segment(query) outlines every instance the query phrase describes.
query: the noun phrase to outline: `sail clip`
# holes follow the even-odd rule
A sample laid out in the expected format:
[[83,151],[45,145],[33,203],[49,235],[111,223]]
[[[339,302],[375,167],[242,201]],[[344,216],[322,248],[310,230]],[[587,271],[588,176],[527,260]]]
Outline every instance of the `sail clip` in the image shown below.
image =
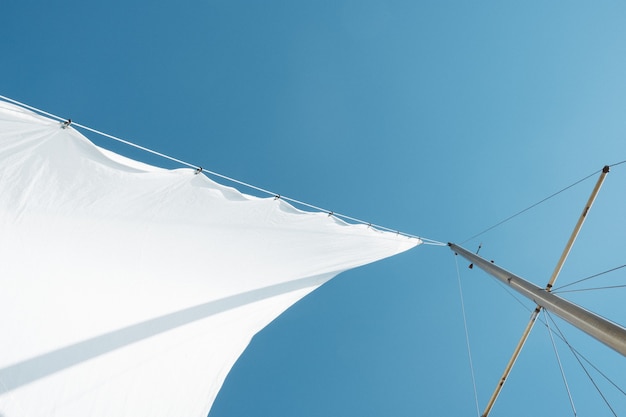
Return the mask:
[[72,124],[72,120],[70,119],[69,119],[64,122],[62,122],[61,127],[62,129],[66,129],[67,128]]
[[200,167],[197,167],[194,174],[196,175],[200,174],[203,170],[203,168],[199,166]]

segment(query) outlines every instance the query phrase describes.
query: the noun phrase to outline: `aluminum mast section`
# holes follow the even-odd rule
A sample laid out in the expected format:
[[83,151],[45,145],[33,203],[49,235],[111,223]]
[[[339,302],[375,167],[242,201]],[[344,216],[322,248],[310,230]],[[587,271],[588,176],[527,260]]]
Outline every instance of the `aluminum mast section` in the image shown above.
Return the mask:
[[[601,173],[572,233],[554,270],[546,286],[545,291],[550,292],[576,239],[580,231],[589,211],[595,200],[605,178],[609,171],[609,165],[603,166],[602,173]],[[538,305],[533,312],[525,329],[494,391],[481,417],[487,417],[495,403],[512,369],[532,329],[541,310],[542,306]]]
[[602,317],[558,296],[551,293],[512,273],[457,245],[450,243],[450,248],[455,252],[504,283],[517,292],[533,301],[539,306],[546,309],[620,353],[626,357],[626,328]]

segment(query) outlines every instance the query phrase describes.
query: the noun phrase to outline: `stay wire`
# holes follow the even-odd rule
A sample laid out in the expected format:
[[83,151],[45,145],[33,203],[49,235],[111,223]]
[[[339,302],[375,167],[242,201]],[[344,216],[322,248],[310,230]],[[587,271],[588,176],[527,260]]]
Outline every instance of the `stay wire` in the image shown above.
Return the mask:
[[[116,141],[154,155],[171,161],[200,171],[231,182],[283,200],[288,201],[294,204],[314,210],[328,213],[328,215],[368,226],[380,230],[395,233],[410,238],[419,239],[424,244],[436,246],[447,246],[447,244],[439,241],[399,231],[398,230],[375,224],[356,218],[322,208],[299,200],[293,199],[233,178],[201,167],[134,143],[75,122],[71,122],[71,126],[75,126]],[[64,121],[65,119],[50,113],[7,97],[0,95],[0,99],[4,100],[60,121]]]
[[[544,313],[552,322],[559,333],[552,332],[547,321],[540,316],[536,319],[547,328],[551,338],[555,335],[563,342],[567,345],[579,364],[593,384],[606,404],[616,417],[617,417],[614,411],[585,367],[582,363],[580,359],[581,358],[596,371],[600,375],[624,395],[626,396],[626,392],[622,389],[588,359],[573,347],[567,340],[559,328],[554,320],[546,309],[541,309]],[[500,282],[496,282],[528,312],[532,312],[532,309],[528,308],[520,299],[503,284]],[[569,394],[569,389],[567,386],[568,396]],[[554,342],[552,342],[555,349]]]
[[[609,383],[623,395],[626,397],[626,392],[621,388],[610,378],[581,353],[572,346],[565,337],[555,321],[546,309],[542,309],[547,315],[559,333],[553,334],[566,344],[581,366],[589,378],[593,381],[585,367],[580,360],[581,358]],[[503,284],[498,281],[497,283],[528,312],[532,312],[532,309],[528,308],[518,297]],[[538,317],[539,322],[543,324],[547,329],[548,327],[547,322],[540,317]]]
[[[559,333],[561,339],[568,347],[594,387],[614,416],[617,417],[616,413],[599,387],[591,375],[583,364],[580,360],[579,355],[586,361],[608,381],[614,386],[621,392],[624,393],[618,386],[595,367],[592,363],[573,348],[569,342],[568,342],[550,313],[544,310],[544,313],[549,321],[551,321]],[[547,326],[547,320],[546,323]]]
[[[572,346],[569,343],[562,334],[561,335],[557,334],[557,335],[568,347],[572,352],[579,362],[581,366],[585,371],[590,378],[592,379],[584,366],[579,359],[581,358],[609,383],[623,395],[626,396],[626,392],[621,388],[610,378],[581,353]],[[557,325],[551,316],[551,320],[556,327]],[[560,334],[561,330],[557,328]],[[543,321],[541,322],[545,325]]]
[[622,285],[616,285],[612,286],[596,287],[579,289],[560,291],[559,290],[558,294],[568,293],[575,292],[583,292],[588,291],[603,290],[608,289],[625,288],[626,284]]
[[[546,320],[546,324],[552,345],[556,358],[558,364],[562,379],[566,389],[573,414],[576,417],[577,415],[576,409],[573,400],[565,374],[560,358],[554,339],[552,330],[550,328],[548,320]],[[545,309],[543,309],[544,316],[547,314]]]
[[460,273],[457,256],[454,256],[457,274],[457,279],[459,287],[460,298],[466,341],[467,348],[473,387],[477,416],[480,416],[480,410],[478,400],[477,390],[475,378],[475,374],[474,370],[469,337],[464,300],[461,282]]
[[[593,379],[580,360],[581,358],[609,383],[616,389],[621,392],[622,395],[626,396],[626,392],[621,388],[610,378],[596,366],[587,358],[580,352],[573,347],[565,337],[552,316],[549,311],[544,309],[547,314],[547,316],[553,324],[558,332],[555,334],[562,342],[566,344],[572,353],[576,358],[580,365],[586,373],[589,378],[593,381]],[[548,327],[546,322],[543,319],[539,318],[539,320],[544,326]]]
[[[562,365],[555,342],[554,343],[553,333],[547,321],[542,319],[541,317],[538,317],[538,320],[547,328],[550,338],[560,371],[568,396],[571,408],[575,417],[577,414],[573,400]],[[529,312],[533,311],[525,305],[522,301],[503,284],[500,282],[498,282],[502,288],[518,302],[523,308]],[[546,309],[541,309],[545,316],[547,313]],[[561,340],[565,340],[561,336],[557,335]]]
[[626,160],[625,160],[623,161],[622,161],[612,164],[609,165],[609,167],[611,167],[619,165],[626,163]]
[[556,288],[551,291],[553,292],[560,291],[561,289],[589,280],[600,276],[620,269],[626,267],[626,264],[619,266],[599,273],[586,277],[565,285]]
[[[599,369],[588,359],[584,355],[578,351],[568,342],[563,334],[552,317],[549,315],[549,316],[554,325],[557,329],[559,333],[555,335],[564,342],[573,353],[581,358],[586,362],[607,381],[612,385],[626,397],[626,392],[622,389],[605,374]],[[508,288],[501,282],[497,281],[497,284],[513,298],[518,303],[528,312],[531,313],[533,310],[530,308],[518,297]],[[543,325],[547,327],[546,322],[540,317],[537,318]],[[548,310],[542,309],[546,311],[549,314]]]
[[523,307],[528,313],[532,313],[533,309],[530,308],[519,298],[507,287],[501,282],[500,281],[496,281],[496,283]]
[[478,233],[464,240],[461,244],[465,243],[488,232],[497,227],[528,211],[537,206],[552,198],[582,182],[602,171],[602,169],[600,169],[571,184],[564,188],[535,203],[528,207],[514,214]]

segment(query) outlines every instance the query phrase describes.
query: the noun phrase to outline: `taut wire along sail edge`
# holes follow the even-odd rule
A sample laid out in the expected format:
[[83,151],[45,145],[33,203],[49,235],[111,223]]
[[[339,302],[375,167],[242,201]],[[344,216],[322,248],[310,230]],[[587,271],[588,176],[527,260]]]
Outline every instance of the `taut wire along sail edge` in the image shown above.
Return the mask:
[[290,198],[236,179],[201,167],[148,148],[123,139],[58,116],[2,95],[0,95],[0,99],[65,123],[65,127],[77,127],[113,140],[135,148],[193,169],[200,173],[206,173],[273,197],[282,199],[296,205],[318,211],[329,213],[329,215],[348,221],[369,226],[382,231],[392,232],[409,238],[418,239],[424,244],[435,246],[447,246],[447,244],[439,241],[408,233],[369,222],[353,217],[322,208],[296,199]]

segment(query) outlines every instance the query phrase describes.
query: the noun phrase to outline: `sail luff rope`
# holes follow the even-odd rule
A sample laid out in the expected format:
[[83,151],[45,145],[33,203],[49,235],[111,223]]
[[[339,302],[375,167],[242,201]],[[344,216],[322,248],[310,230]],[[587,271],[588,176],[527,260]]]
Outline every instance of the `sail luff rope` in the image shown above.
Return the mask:
[[[78,127],[143,151],[164,158],[182,165],[188,167],[195,169],[199,172],[206,173],[274,197],[305,207],[315,210],[327,213],[332,216],[368,226],[379,230],[396,233],[405,237],[418,239],[424,244],[436,246],[447,246],[445,243],[435,240],[415,235],[369,222],[319,207],[302,201],[287,197],[219,173],[211,171],[159,152],[120,138],[75,122],[71,122],[72,126]],[[58,116],[2,95],[0,95],[0,99],[4,100],[60,121],[68,120]]]
[[0,95],[0,99],[7,101],[20,106],[36,112],[40,113],[49,117],[60,121],[63,121],[68,120],[42,110],[18,101],[5,96]]
[[155,155],[169,160],[186,166],[195,169],[200,168],[196,165],[194,165],[178,159],[151,149],[142,146],[120,138],[97,130],[75,122],[72,122],[73,125],[103,136],[117,141]]
[[[546,320],[546,325],[551,342],[556,358],[558,364],[562,379],[566,389],[570,405],[572,409],[573,415],[576,417],[577,415],[576,409],[573,400],[569,386],[562,364],[554,339],[552,330],[550,327],[548,320]],[[544,316],[546,315],[546,310],[543,308]]]
[[560,335],[561,340],[566,344],[576,359],[579,364],[594,387],[614,416],[617,417],[616,413],[599,387],[586,368],[580,360],[579,355],[584,358],[587,362],[616,388],[623,393],[625,392],[620,388],[607,377],[598,369],[587,359],[574,349],[569,342],[568,342],[552,316],[549,312],[545,312],[547,318],[546,322],[551,321]]
[[464,300],[461,281],[457,255],[455,254],[454,258],[456,267],[457,276],[461,305],[465,335],[469,361],[470,368],[472,380],[475,403],[476,407],[477,416],[480,416],[480,409],[478,401],[478,396],[472,357],[471,352],[470,342],[465,309]]

